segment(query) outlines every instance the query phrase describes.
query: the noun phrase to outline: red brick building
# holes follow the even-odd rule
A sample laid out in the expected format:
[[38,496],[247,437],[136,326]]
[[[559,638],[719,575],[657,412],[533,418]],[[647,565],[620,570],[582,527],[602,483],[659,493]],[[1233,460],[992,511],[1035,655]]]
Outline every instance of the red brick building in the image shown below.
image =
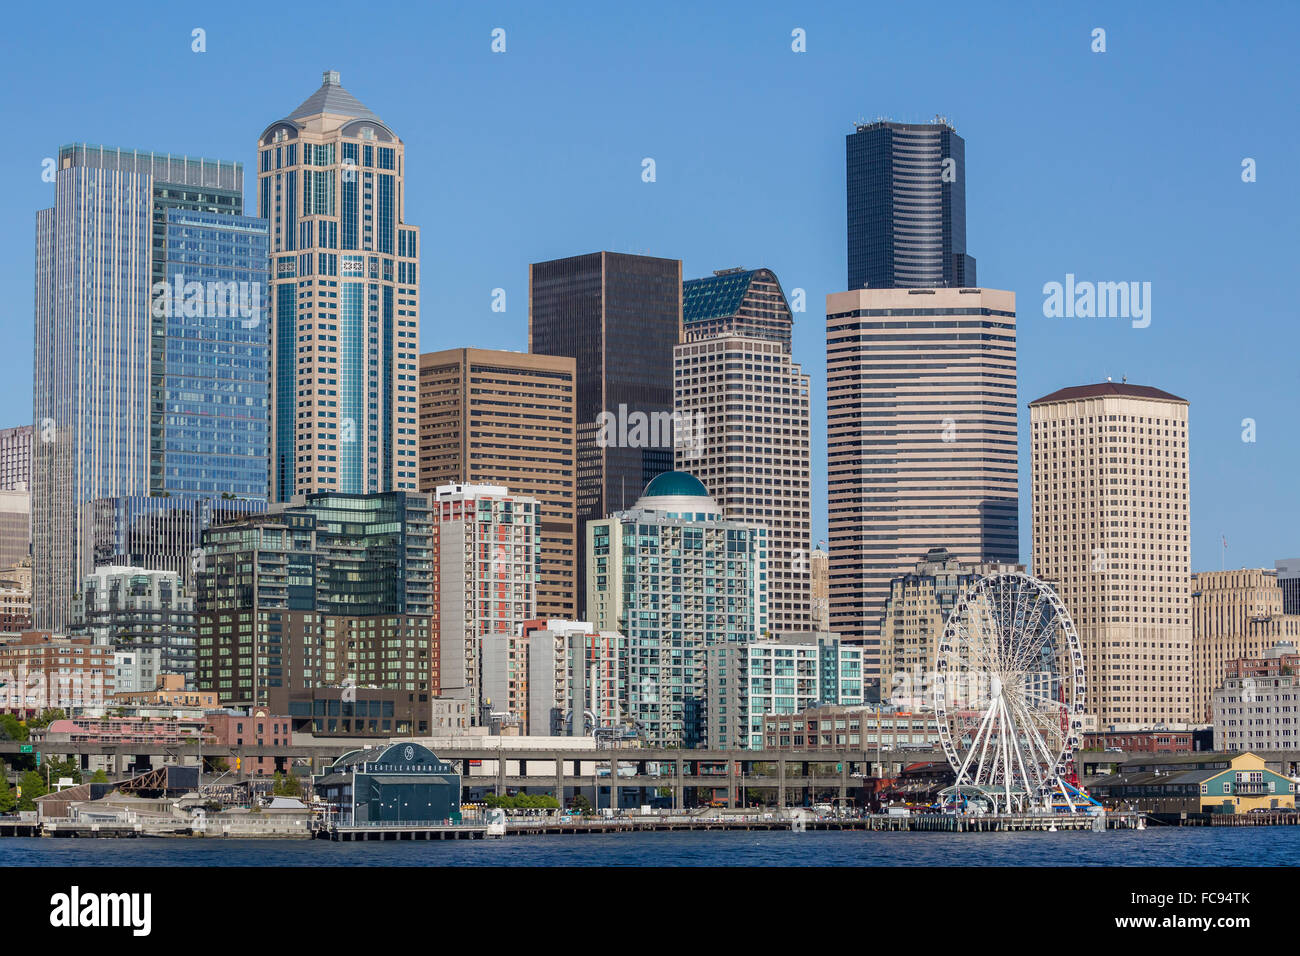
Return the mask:
[[1294,646],[1286,643],[1278,643],[1266,653],[1264,657],[1232,660],[1226,664],[1225,678],[1254,678],[1275,677],[1300,673],[1300,653],[1296,653]]
[[1190,753],[1194,751],[1192,731],[1149,730],[1113,731],[1084,733],[1084,750],[1121,750],[1127,753]]
[[100,714],[114,692],[114,660],[112,647],[93,644],[90,638],[70,638],[47,631],[25,631],[16,639],[0,643],[0,696],[0,712],[9,712],[23,717],[34,716],[48,708],[61,709],[70,714]]
[[254,776],[271,776],[278,770],[284,773],[290,772],[288,751],[293,741],[290,717],[271,715],[266,709],[254,708],[247,714],[242,714],[217,711],[206,713],[204,736],[217,749],[225,747],[256,746],[285,749],[287,756],[252,757],[243,759],[237,769],[233,759],[227,758],[231,771]]

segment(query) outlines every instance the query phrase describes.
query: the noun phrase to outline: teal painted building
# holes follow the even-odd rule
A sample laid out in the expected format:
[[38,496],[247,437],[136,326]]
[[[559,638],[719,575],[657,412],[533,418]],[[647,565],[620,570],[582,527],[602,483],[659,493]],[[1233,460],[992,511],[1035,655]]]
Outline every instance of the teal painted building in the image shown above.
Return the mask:
[[340,826],[392,825],[397,824],[424,825],[460,823],[461,776],[452,765],[442,761],[429,749],[419,744],[398,742],[387,746],[349,752],[338,759],[314,782],[317,795],[334,809],[334,818]]

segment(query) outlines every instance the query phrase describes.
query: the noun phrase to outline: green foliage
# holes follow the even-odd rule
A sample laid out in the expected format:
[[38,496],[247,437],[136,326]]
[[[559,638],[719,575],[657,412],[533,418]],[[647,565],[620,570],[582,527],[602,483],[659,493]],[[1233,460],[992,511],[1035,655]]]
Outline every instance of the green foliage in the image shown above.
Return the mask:
[[28,770],[19,778],[19,785],[22,791],[22,796],[18,801],[16,809],[22,811],[36,809],[35,799],[48,793],[43,776],[34,770]]
[[301,783],[297,777],[292,774],[286,775],[277,770],[274,775],[272,793],[277,796],[300,797],[302,793]]
[[108,783],[109,780],[104,770],[100,768],[93,773],[88,782],[95,783]]
[[0,814],[10,813],[14,810],[17,800],[14,790],[10,786],[4,774],[0,771]]
[[69,759],[62,761],[50,761],[49,766],[48,779],[55,782],[64,777],[72,779],[75,785],[82,782],[82,777],[80,769],[74,759]]
[[493,793],[486,795],[484,803],[490,808],[515,809],[536,809],[551,810],[560,808],[558,802],[552,795],[526,794],[522,793],[513,795],[499,796]]
[[586,815],[590,815],[593,811],[590,801],[584,794],[578,793],[572,800],[570,807],[571,811]]
[[0,715],[0,739],[25,742],[29,739],[28,727],[12,714],[4,713]]
[[44,728],[54,721],[68,719],[64,710],[56,708],[52,709],[48,708],[41,712],[39,716],[31,719],[28,723],[28,728]]
[[[10,740],[20,742],[26,742],[30,739],[27,726],[12,714],[0,714],[0,740]],[[10,765],[14,770],[19,771],[35,769],[35,754],[22,754],[20,755],[11,755],[9,759]]]

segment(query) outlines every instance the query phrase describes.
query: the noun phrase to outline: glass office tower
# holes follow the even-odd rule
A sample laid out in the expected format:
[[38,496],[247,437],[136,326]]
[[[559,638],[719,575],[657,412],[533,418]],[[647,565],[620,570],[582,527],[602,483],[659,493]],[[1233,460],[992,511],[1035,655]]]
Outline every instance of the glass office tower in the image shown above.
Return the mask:
[[236,215],[242,213],[242,166],[238,163],[74,143],[59,150],[54,207],[37,212],[35,272],[33,499],[33,619],[37,628],[62,629],[68,617],[81,559],[83,503],[99,498],[149,494],[152,453],[151,433],[164,415],[157,401],[165,344],[165,317],[152,307],[153,284],[164,276],[166,210],[184,208]]
[[[151,489],[158,492],[265,498],[267,493],[269,333],[262,301],[267,285],[267,226],[264,219],[173,209],[166,212],[164,279],[172,295],[172,307],[165,318],[164,361],[162,380],[163,417],[151,461]],[[183,291],[197,282],[206,296],[201,310]],[[210,309],[205,292],[213,290]]]
[[907,124],[884,121],[858,125],[846,140],[847,231],[848,237],[848,289],[973,287],[977,284],[975,259],[966,253],[964,141],[946,121],[938,117],[932,124]]

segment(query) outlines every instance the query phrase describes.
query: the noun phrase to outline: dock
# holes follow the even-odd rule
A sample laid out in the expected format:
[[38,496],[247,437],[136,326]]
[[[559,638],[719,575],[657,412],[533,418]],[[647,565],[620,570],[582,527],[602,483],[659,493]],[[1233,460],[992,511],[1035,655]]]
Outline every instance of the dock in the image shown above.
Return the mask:
[[321,823],[312,828],[312,838],[343,842],[456,840],[469,839],[486,839],[488,829],[486,825],[427,824],[344,825]]
[[1161,825],[1192,827],[1221,826],[1241,827],[1258,826],[1293,826],[1300,825],[1300,814],[1275,812],[1257,813],[1208,813],[1186,812],[1179,813],[1165,812],[1152,812],[1145,815],[1155,824]]
[[1296,824],[1296,815],[1268,814],[1240,815],[1188,814],[1181,820],[1178,814],[1145,814],[1134,811],[1119,811],[1102,814],[1037,814],[961,815],[919,812],[908,815],[875,814],[857,817],[821,818],[808,814],[739,814],[693,815],[670,814],[614,817],[554,817],[508,818],[503,829],[477,819],[457,825],[446,821],[351,825],[321,820],[299,827],[260,831],[222,825],[194,826],[179,822],[93,822],[69,820],[0,821],[0,836],[72,838],[206,837],[252,839],[318,839],[339,842],[384,842],[450,840],[480,840],[502,835],[511,837],[707,831],[924,832],[965,833],[1087,831],[1141,829],[1146,823],[1184,826]]

